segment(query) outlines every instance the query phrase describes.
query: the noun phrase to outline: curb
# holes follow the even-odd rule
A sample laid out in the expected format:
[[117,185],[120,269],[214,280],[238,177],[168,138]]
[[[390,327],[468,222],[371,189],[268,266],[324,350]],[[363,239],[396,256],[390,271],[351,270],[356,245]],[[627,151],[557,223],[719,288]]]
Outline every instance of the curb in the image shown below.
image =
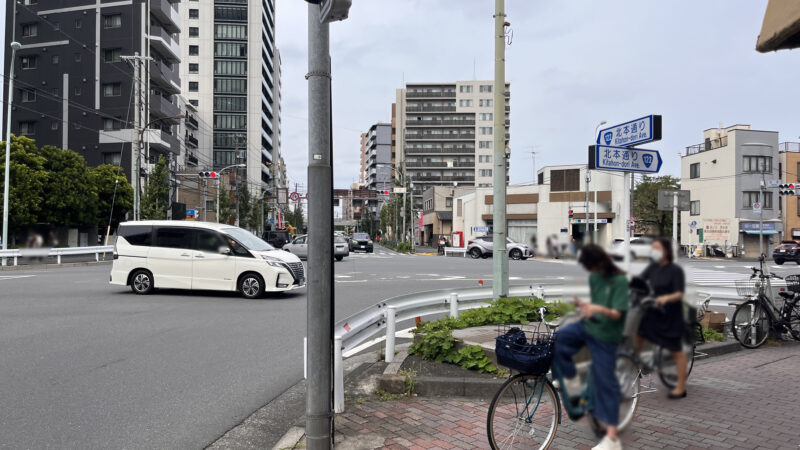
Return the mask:
[[0,272],[5,271],[35,270],[47,270],[63,268],[102,265],[107,265],[113,262],[109,260],[107,261],[101,261],[97,262],[93,261],[83,262],[79,262],[56,264],[44,264],[28,265],[6,266],[0,266]]
[[288,430],[278,442],[271,448],[274,450],[280,450],[293,449],[298,448],[302,440],[305,436],[304,428],[298,427],[293,427]]

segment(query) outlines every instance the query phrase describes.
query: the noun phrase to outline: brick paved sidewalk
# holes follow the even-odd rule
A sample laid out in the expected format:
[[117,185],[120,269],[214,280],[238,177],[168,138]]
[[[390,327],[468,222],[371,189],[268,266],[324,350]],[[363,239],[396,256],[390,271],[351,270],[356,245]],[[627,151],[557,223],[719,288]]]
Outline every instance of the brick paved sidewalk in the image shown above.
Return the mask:
[[[689,379],[688,398],[677,401],[667,401],[665,389],[655,377],[651,384],[660,391],[643,395],[635,421],[624,435],[625,448],[716,449],[799,449],[800,445],[800,345],[786,344],[782,346],[743,351],[696,366]],[[416,399],[408,401],[382,401],[373,396],[349,400],[345,413],[336,416],[337,448],[445,449],[458,448],[488,448],[485,432],[486,411],[489,402],[470,399]],[[552,448],[590,449],[597,441],[585,422],[574,423],[564,416]]]

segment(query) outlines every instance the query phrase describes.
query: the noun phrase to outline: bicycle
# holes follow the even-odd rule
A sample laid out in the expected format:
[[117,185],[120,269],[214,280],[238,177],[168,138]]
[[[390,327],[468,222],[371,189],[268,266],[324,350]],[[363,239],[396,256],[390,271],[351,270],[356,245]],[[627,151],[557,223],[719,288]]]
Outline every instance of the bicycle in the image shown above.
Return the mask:
[[[516,333],[516,341],[511,347],[518,345],[521,352],[529,351],[531,345],[539,346],[541,359],[536,367],[529,371],[524,369],[506,381],[495,395],[490,405],[487,417],[487,435],[492,449],[522,448],[529,449],[547,449],[555,437],[558,426],[561,422],[562,405],[571,420],[575,421],[586,415],[596,435],[601,436],[606,433],[603,425],[594,418],[592,371],[587,369],[583,392],[571,401],[563,401],[553,383],[552,377],[557,378],[559,387],[565,385],[556,368],[548,379],[547,372],[553,357],[553,330],[556,326],[546,321],[546,308],[540,308],[539,314],[547,332],[526,332],[517,328],[508,330],[501,336],[508,336],[510,331]],[[633,358],[625,352],[619,352],[617,359],[616,374],[620,384],[621,396],[619,430],[623,430],[630,425],[637,409],[641,386],[641,372]],[[564,317],[562,323],[574,320],[578,315],[574,313]],[[515,363],[508,360],[506,365],[514,369]],[[498,352],[498,363],[502,358]],[[519,332],[524,333],[519,340]]]
[[749,299],[735,308],[732,318],[732,331],[735,339],[744,347],[754,349],[763,345],[772,331],[780,335],[790,335],[794,339],[800,341],[800,276],[796,275],[787,276],[785,281],[790,292],[780,291],[779,295],[784,301],[780,308],[776,307],[771,297],[767,292],[772,293],[771,279],[783,279],[775,274],[764,272],[764,255],[759,259],[761,268],[751,267],[752,273],[749,279],[736,281],[737,294]]

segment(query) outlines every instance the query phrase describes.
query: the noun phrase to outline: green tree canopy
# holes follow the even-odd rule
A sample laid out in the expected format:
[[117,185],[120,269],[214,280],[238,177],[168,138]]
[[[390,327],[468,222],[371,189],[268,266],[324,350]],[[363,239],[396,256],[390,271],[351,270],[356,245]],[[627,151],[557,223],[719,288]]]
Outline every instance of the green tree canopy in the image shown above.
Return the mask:
[[133,201],[133,188],[118,166],[104,164],[90,169],[90,177],[98,195],[97,213],[98,212],[96,223],[101,228],[107,226],[110,218],[112,228],[116,228],[119,223],[124,220],[125,214],[132,209]]
[[231,192],[225,185],[221,185],[219,195],[219,217],[218,222],[221,223],[231,224],[235,217],[235,208],[231,196]]
[[670,236],[672,232],[672,211],[658,211],[658,190],[676,190],[680,189],[680,179],[670,176],[662,176],[654,177],[644,176],[642,182],[637,185],[633,193],[633,215],[637,218],[636,227],[637,232],[655,234],[662,236]]
[[141,206],[141,218],[147,220],[163,220],[167,218],[168,199],[170,186],[166,159],[161,154],[157,162],[149,176],[149,178],[142,195]]
[[45,178],[45,195],[40,221],[52,224],[71,226],[77,226],[96,225],[98,196],[97,191],[90,177],[90,172],[82,156],[70,150],[65,150],[52,146],[45,146],[39,149],[39,154],[45,159],[44,168],[47,174]]
[[[34,140],[25,137],[11,135],[11,142],[10,167],[9,167],[11,182],[9,186],[9,230],[15,230],[40,222],[40,216],[45,197],[46,173],[44,169],[45,160],[37,151]],[[5,190],[5,158],[0,158],[0,190]],[[6,141],[0,142],[0,148],[5,149]],[[0,215],[3,206],[0,201]]]

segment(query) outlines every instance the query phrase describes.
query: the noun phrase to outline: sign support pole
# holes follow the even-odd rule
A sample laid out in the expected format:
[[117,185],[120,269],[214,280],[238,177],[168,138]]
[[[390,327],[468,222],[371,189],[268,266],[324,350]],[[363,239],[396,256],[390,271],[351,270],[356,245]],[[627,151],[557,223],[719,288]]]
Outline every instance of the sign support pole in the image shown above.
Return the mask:
[[505,0],[495,0],[494,27],[494,48],[495,52],[494,71],[494,115],[493,194],[493,298],[497,300],[508,295],[509,275],[507,246],[506,248],[507,230],[506,215],[507,157],[505,147],[505,47],[506,43],[505,28]]
[[630,219],[631,189],[630,189],[632,174],[631,172],[625,172],[623,182],[624,186],[623,193],[623,205],[622,210],[625,230],[624,231],[624,245],[623,247],[624,251],[623,270],[629,274],[631,267],[630,240],[631,236],[630,229]]
[[673,255],[676,260],[678,257],[678,224],[679,204],[678,200],[679,196],[679,191],[675,190],[673,194],[673,224],[672,237]]
[[764,254],[763,241],[763,217],[764,201],[765,183],[763,179],[763,173],[762,176],[762,181],[760,182],[759,197],[758,197],[761,208],[759,210],[759,258]]

